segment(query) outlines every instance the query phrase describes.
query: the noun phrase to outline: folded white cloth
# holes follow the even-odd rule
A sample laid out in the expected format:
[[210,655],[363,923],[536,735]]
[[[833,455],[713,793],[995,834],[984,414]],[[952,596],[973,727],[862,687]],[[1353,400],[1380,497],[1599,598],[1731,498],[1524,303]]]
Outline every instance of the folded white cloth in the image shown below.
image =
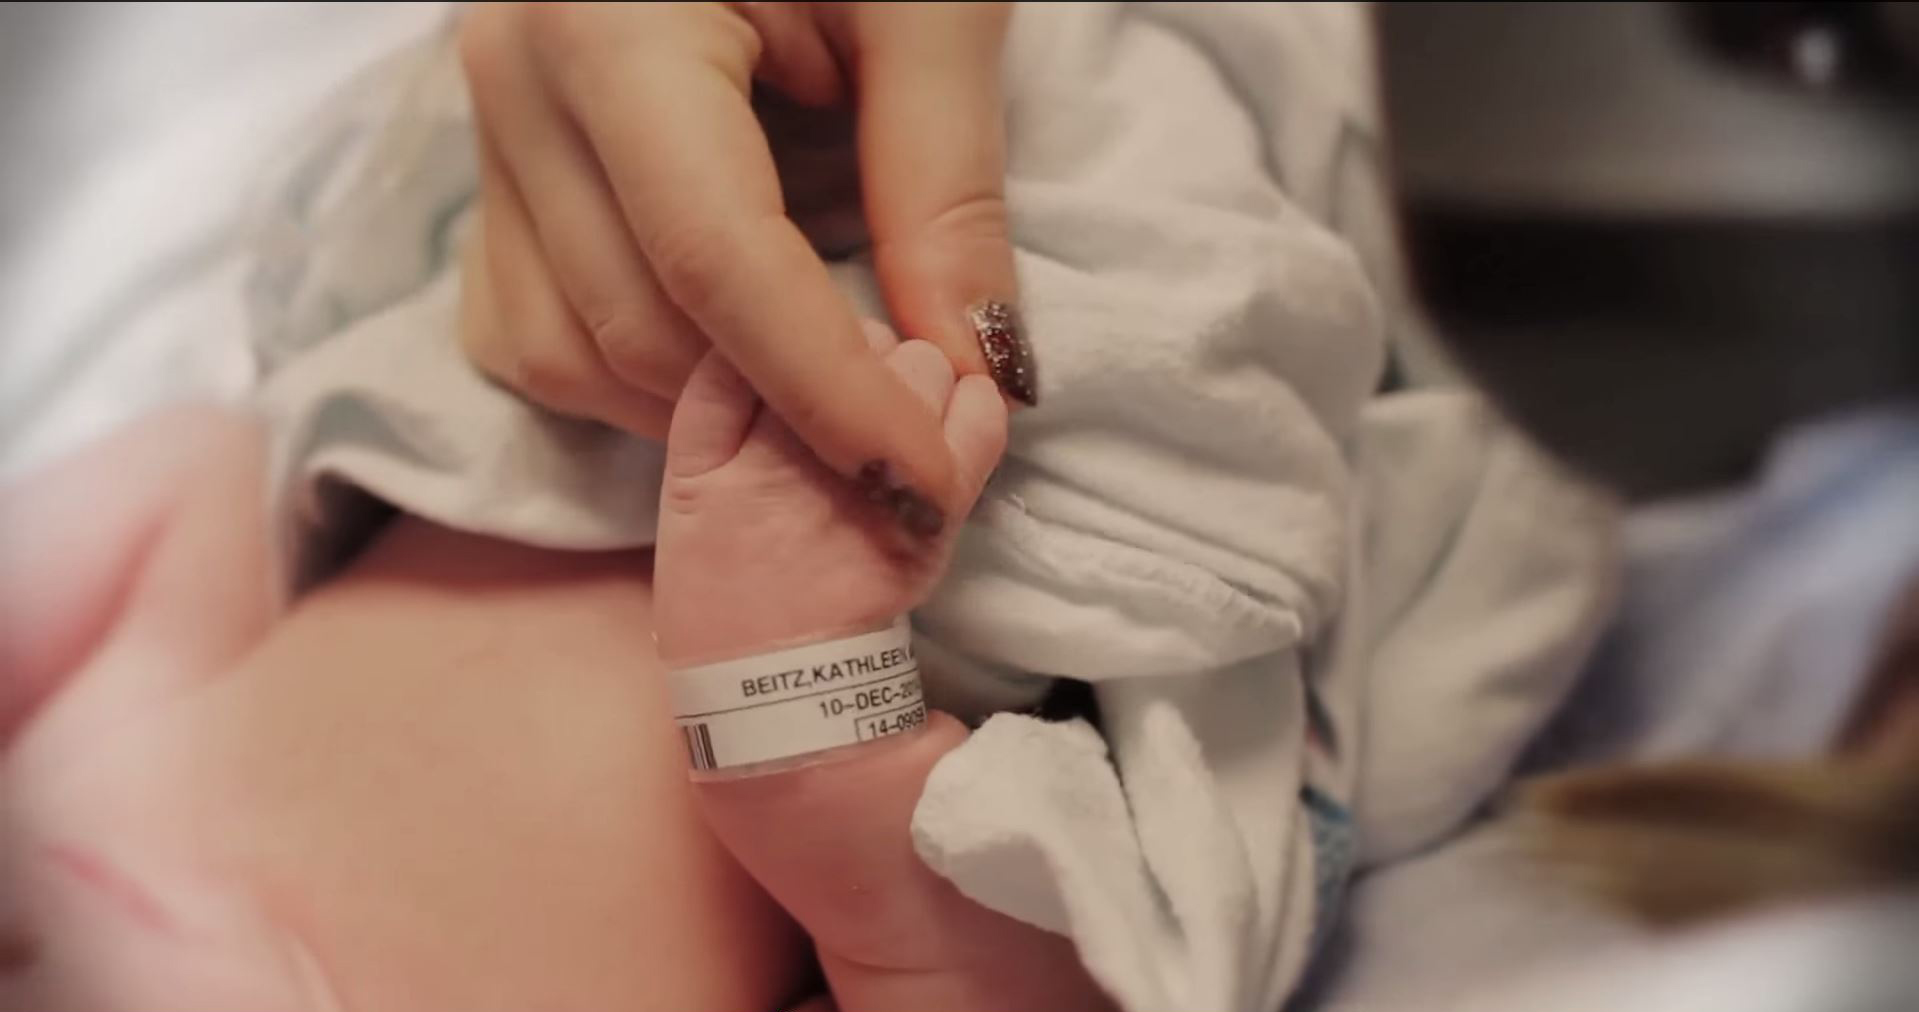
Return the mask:
[[1460,390],[1408,392],[1379,399],[1367,407],[1359,450],[1365,546],[1357,594],[1366,602],[1367,701],[1356,817],[1363,826],[1361,863],[1378,864],[1408,855],[1456,827],[1504,783],[1523,750],[1573,687],[1618,595],[1614,504],[1561,476],[1479,399]]
[[[1373,400],[1393,318],[1379,296],[1385,253],[1368,116],[1363,20],[1351,5],[1088,4],[1020,9],[1008,43],[1009,199],[1025,315],[1037,350],[1042,406],[1016,417],[1010,454],[962,534],[952,571],[916,619],[934,701],[969,717],[1036,704],[1056,675],[1096,681],[1102,727],[999,714],[937,768],[916,814],[914,837],[924,858],[980,902],[1073,937],[1093,974],[1129,1010],[1276,1009],[1295,988],[1357,854],[1353,805],[1401,851],[1448,831],[1493,785],[1557,696],[1595,621],[1604,588],[1604,514],[1508,436],[1464,393],[1418,393]],[[552,547],[586,549],[651,543],[659,485],[656,446],[540,412],[485,383],[462,360],[454,341],[455,281],[442,254],[472,182],[450,164],[465,124],[455,69],[444,51],[427,55],[402,117],[363,158],[365,186],[305,184],[318,247],[273,249],[257,325],[279,363],[262,398],[276,421],[276,477],[289,560],[299,580],[318,577],[351,546],[376,501],[462,528]],[[869,271],[847,263],[838,278],[874,311]],[[1417,703],[1371,707],[1363,690],[1375,681]]]
[[[1571,762],[1659,761],[1698,753],[1776,759],[1822,753],[1844,728],[1887,640],[1887,625],[1919,573],[1919,410],[1885,405],[1817,420],[1781,437],[1752,485],[1709,497],[1641,508],[1624,523],[1623,610],[1574,696],[1528,762],[1548,768]],[[1697,1010],[1908,1008],[1918,988],[1909,956],[1919,939],[1911,901],[1900,937],[1879,908],[1846,900],[1805,911],[1750,915],[1745,924],[1679,938],[1635,924],[1528,859],[1523,819],[1495,818],[1433,850],[1374,872],[1355,883],[1335,957],[1316,968],[1315,1008],[1356,1012],[1449,1009],[1683,1008]],[[1407,702],[1383,677],[1370,688],[1382,708]],[[1519,968],[1538,978],[1516,989],[1511,979]],[[1374,733],[1364,741],[1369,751],[1389,736]]]

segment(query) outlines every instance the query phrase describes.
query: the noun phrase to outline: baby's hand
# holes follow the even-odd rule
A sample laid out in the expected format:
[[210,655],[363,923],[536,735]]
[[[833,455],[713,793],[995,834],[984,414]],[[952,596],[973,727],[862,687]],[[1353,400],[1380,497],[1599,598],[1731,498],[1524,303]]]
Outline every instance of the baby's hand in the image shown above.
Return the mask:
[[959,477],[954,502],[929,503],[894,485],[880,464],[864,470],[852,485],[819,463],[782,420],[764,408],[731,365],[717,353],[708,354],[689,379],[671,420],[656,560],[658,635],[662,659],[670,665],[699,662],[799,638],[859,630],[907,612],[923,600],[944,568],[960,521],[971,508],[1006,445],[1007,409],[993,381],[980,375],[956,379],[944,354],[925,340],[901,343],[883,324],[867,323],[868,338],[942,423]]
[[[940,419],[961,490],[950,503],[922,504],[889,493],[882,480],[857,489],[823,466],[754,396],[725,360],[711,355],[696,368],[672,417],[655,572],[654,611],[661,658],[669,668],[753,653],[777,644],[869,628],[919,605],[947,563],[955,534],[1005,447],[1007,411],[994,383],[978,375],[956,381],[945,357],[926,341],[900,343],[876,323],[867,332],[890,366]],[[978,1008],[1112,1009],[1066,939],[996,913],[969,900],[921,860],[913,845],[912,816],[933,767],[966,739],[966,731],[950,716],[933,712],[919,732],[870,741],[833,762],[696,783],[694,792],[706,824],[737,862],[805,929],[832,995],[802,1006],[849,1009]]]

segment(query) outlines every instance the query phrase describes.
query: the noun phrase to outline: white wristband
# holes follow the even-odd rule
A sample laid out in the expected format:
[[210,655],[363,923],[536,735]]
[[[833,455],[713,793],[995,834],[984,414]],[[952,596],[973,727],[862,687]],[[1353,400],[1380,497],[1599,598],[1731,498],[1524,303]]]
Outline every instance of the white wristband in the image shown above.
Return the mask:
[[904,732],[925,723],[926,711],[908,622],[903,616],[883,630],[670,672],[669,676],[672,711],[685,739],[693,772],[697,773],[799,756]]

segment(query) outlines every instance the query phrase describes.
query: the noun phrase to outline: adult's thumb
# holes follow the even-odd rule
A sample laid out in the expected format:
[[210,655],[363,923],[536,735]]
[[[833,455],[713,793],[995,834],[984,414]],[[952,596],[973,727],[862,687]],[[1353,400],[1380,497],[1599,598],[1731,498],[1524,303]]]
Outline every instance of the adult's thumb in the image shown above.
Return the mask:
[[858,129],[864,203],[882,290],[903,337],[927,339],[942,347],[960,373],[988,372],[1011,399],[1031,405],[1038,402],[1037,373],[1016,309],[1018,293],[1005,199],[1005,119],[1001,80],[1001,58],[1008,14],[1002,4],[927,4],[906,11],[874,10],[854,16],[849,24],[858,89]]

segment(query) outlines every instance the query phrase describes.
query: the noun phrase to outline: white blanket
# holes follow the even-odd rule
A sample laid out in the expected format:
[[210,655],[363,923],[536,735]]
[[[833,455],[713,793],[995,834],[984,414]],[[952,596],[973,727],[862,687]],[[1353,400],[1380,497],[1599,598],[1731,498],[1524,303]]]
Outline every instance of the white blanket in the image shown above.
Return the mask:
[[[1031,706],[1060,675],[1096,682],[1103,728],[1000,713],[937,768],[914,822],[921,855],[980,902],[1073,937],[1096,978],[1133,1011],[1275,1009],[1294,991],[1359,851],[1402,853],[1450,831],[1504,776],[1516,752],[1557,702],[1600,617],[1607,590],[1608,514],[1512,437],[1469,394],[1436,390],[1375,397],[1389,342],[1404,336],[1386,273],[1361,17],[1348,5],[1094,4],[1021,9],[1009,40],[1009,200],[1027,321],[1037,350],[1042,406],[1016,418],[1010,455],[963,534],[953,572],[916,618],[936,702],[970,717]],[[276,424],[276,480],[293,578],[317,578],[351,548],[375,499],[453,526],[553,547],[587,549],[650,543],[658,488],[657,446],[536,411],[483,381],[461,360],[452,334],[455,286],[447,255],[472,187],[464,105],[452,61],[438,49],[385,69],[402,101],[366,104],[367,141],[345,157],[336,144],[290,174],[310,241],[266,250],[254,321],[273,371],[262,398]],[[838,276],[873,311],[868,271],[847,263]]]

